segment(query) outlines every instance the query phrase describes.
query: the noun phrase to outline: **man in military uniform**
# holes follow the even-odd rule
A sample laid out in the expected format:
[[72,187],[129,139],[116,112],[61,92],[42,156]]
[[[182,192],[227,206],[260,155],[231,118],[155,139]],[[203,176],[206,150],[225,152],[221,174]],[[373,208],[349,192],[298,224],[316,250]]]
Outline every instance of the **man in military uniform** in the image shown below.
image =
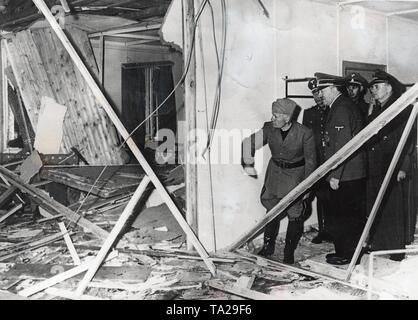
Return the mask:
[[[329,109],[323,102],[316,84],[316,79],[314,78],[308,82],[308,87],[311,91],[316,105],[308,109],[304,110],[303,119],[302,123],[313,131],[315,142],[318,166],[324,162],[325,158],[325,143],[324,139],[325,127],[325,123]],[[328,206],[329,198],[329,185],[323,178],[314,186],[310,199],[312,202],[316,195],[317,201],[318,229],[319,229],[317,236],[312,239],[312,243],[318,244],[324,241],[331,241],[331,236],[329,233],[329,227],[330,219],[329,214],[331,213]]]
[[[326,178],[330,186],[330,205],[332,209],[332,235],[334,243],[335,253],[326,255],[327,263],[338,265],[348,264],[353,255],[366,221],[365,202],[366,178],[366,160],[364,151],[360,150],[335,169],[330,171]],[[341,94],[341,88],[344,84],[344,78],[321,73],[314,73],[317,80],[317,86],[320,91],[324,104],[330,107],[325,126],[325,160],[329,159],[363,128],[362,117],[349,98]]]
[[368,83],[366,79],[360,74],[356,72],[353,72],[346,76],[346,87],[348,95],[357,107],[362,115],[365,124],[369,111],[369,105],[364,99],[364,97],[367,92],[368,87]]
[[[371,250],[382,250],[405,249],[409,231],[405,229],[405,220],[408,218],[405,213],[402,185],[404,180],[411,175],[413,151],[413,146],[411,136],[399,160],[397,170],[390,181],[373,223],[369,238]],[[368,166],[369,176],[367,186],[367,212],[371,211],[400,139],[407,120],[412,108],[410,106],[384,127],[367,142]],[[370,89],[372,97],[375,101],[372,113],[367,122],[371,122],[399,98],[405,90],[405,86],[394,77],[386,72],[377,70],[370,84]],[[404,258],[405,254],[392,254],[390,258],[398,262]],[[416,215],[416,207],[413,214]]]
[[[263,128],[244,140],[242,144],[242,165],[249,176],[257,177],[254,167],[254,156],[256,150],[268,144],[271,151],[272,157],[269,162],[261,195],[261,202],[268,212],[285,196],[316,169],[316,156],[315,143],[312,131],[303,125],[291,120],[297,106],[294,101],[285,98],[276,100],[272,105],[272,118],[270,122],[265,122]],[[302,200],[298,199],[292,206],[287,209],[287,214],[289,221],[286,234],[283,263],[294,264],[294,253],[303,231],[303,207]],[[268,256],[274,253],[276,239],[280,225],[280,221],[278,216],[264,228],[264,244],[259,254],[264,256]]]

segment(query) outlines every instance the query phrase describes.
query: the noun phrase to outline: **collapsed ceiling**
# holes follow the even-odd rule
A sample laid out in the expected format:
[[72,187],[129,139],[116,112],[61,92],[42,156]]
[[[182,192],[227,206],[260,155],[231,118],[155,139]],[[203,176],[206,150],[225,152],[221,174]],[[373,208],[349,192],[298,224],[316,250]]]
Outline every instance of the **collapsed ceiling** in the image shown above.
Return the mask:
[[[66,14],[75,14],[79,13],[88,14],[117,17],[138,21],[142,21],[152,18],[162,18],[165,14],[170,4],[171,0],[77,0],[45,0],[45,2],[51,10],[55,6],[68,5],[70,12]],[[29,0],[15,0],[11,1],[5,0],[0,0],[0,29],[6,31],[17,31],[27,27],[38,19],[42,19],[43,15],[39,12],[33,2]]]

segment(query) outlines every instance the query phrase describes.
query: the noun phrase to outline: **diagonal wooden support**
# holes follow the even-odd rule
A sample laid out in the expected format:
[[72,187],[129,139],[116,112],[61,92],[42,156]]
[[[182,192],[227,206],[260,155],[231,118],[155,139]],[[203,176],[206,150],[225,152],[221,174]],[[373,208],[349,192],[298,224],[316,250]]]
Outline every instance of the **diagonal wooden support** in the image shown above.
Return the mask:
[[319,167],[296,187],[291,191],[275,206],[267,213],[265,217],[227,248],[232,251],[240,247],[250,240],[270,222],[288,207],[319,180],[330,171],[336,168],[355,152],[374,135],[411,104],[415,103],[418,96],[418,83],[413,86],[373,121],[361,131],[329,159]]
[[145,175],[143,179],[120,216],[117,222],[110,233],[108,238],[105,241],[102,247],[98,253],[94,261],[88,270],[81,282],[80,282],[76,291],[76,295],[80,296],[83,294],[89,283],[93,278],[106,256],[123,228],[127,221],[134,211],[135,207],[139,201],[146,189],[151,180]]
[[19,210],[24,206],[21,204],[20,204],[16,206],[7,212],[7,213],[0,217],[0,223],[4,221]]
[[126,129],[123,125],[110,104],[78,54],[65,34],[51,13],[49,9],[43,0],[32,0],[37,7],[44,15],[47,20],[67,51],[96,98],[103,108],[113,123],[120,134],[126,142],[132,152],[159,193],[161,197],[170,209],[177,221],[198,252],[213,275],[217,274],[214,263],[209,259],[208,253],[186,221],[155,173],[150,166],[131,137]]
[[80,265],[81,263],[80,259],[77,253],[75,248],[68,231],[63,222],[59,222],[58,225],[64,238],[66,244],[70,254],[73,260],[75,266],[76,265]]
[[54,200],[46,194],[40,190],[33,186],[25,183],[21,178],[12,172],[1,166],[0,167],[0,172],[10,183],[29,195],[33,201],[42,206],[50,212],[54,213],[55,215],[62,214],[68,219],[73,222],[89,230],[100,238],[106,239],[109,233],[99,227],[66,207],[60,203]]
[[10,186],[9,188],[0,195],[0,207],[1,209],[4,205],[8,204],[17,191],[18,189],[18,188],[14,186]]
[[352,258],[349,266],[347,272],[346,281],[350,280],[352,273],[355,267],[355,264],[358,258],[366,240],[374,221],[376,215],[393,174],[397,165],[403,149],[407,141],[409,135],[411,131],[418,113],[418,103],[416,103],[413,108],[409,117],[408,121],[406,125],[389,167],[381,186],[378,194],[375,201],[368,219],[358,243],[354,254]]

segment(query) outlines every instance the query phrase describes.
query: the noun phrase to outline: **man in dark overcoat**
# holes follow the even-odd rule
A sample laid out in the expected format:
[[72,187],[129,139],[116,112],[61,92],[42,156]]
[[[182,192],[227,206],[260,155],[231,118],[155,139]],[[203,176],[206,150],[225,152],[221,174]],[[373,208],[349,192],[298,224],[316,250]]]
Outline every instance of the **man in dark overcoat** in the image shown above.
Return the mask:
[[[369,238],[369,245],[371,250],[382,250],[405,249],[405,245],[408,241],[405,226],[406,220],[402,187],[402,183],[411,173],[412,166],[411,161],[413,150],[412,142],[408,141],[400,158],[397,167],[385,193],[372,226]],[[367,201],[367,213],[371,211],[400,139],[408,117],[411,111],[410,106],[385,126],[373,137],[367,142],[368,166]],[[405,86],[394,77],[386,72],[377,70],[370,84],[370,91],[374,100],[372,112],[368,119],[369,124],[399,98],[405,90]],[[403,253],[390,255],[391,260],[400,261],[405,257]]]
[[[272,105],[272,118],[270,122],[265,122],[263,128],[244,140],[242,144],[242,164],[247,173],[254,176],[254,156],[256,150],[268,144],[272,156],[268,165],[261,194],[261,202],[268,212],[285,196],[316,169],[316,156],[315,143],[312,131],[306,127],[292,120],[292,116],[297,106],[293,100],[285,98],[276,100]],[[302,199],[297,199],[286,211],[289,222],[286,234],[283,263],[294,264],[294,253],[303,232],[303,206]],[[280,224],[279,216],[265,227],[264,234],[264,244],[259,254],[265,256],[273,255]]]
[[[325,142],[324,138],[325,132],[325,124],[329,108],[330,107],[325,106],[323,102],[316,84],[316,79],[314,78],[308,81],[308,87],[311,91],[316,105],[315,105],[308,109],[304,110],[302,123],[313,131],[315,142],[318,166],[322,164],[325,160]],[[313,201],[315,196],[317,199],[316,205],[318,221],[318,234],[312,239],[312,243],[318,244],[324,241],[331,241],[331,236],[329,230],[330,216],[329,201],[329,186],[325,179],[322,179],[318,182],[317,182],[312,190],[310,200]]]
[[[330,184],[332,217],[332,233],[335,249],[335,253],[327,255],[327,263],[338,265],[349,264],[365,224],[366,214],[365,210],[366,166],[366,158],[364,150],[358,150],[342,164],[329,172],[326,179]],[[349,98],[341,94],[341,88],[344,84],[345,80],[341,77],[320,73],[314,73],[317,80],[317,86],[320,91],[325,105],[330,107],[325,126],[325,160],[329,159],[359,132],[363,129],[362,116]]]

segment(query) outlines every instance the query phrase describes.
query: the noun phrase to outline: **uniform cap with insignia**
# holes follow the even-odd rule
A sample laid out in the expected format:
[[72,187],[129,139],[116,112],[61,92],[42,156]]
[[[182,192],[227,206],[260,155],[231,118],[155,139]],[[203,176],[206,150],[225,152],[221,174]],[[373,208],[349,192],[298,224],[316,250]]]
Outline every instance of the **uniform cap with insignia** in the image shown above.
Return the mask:
[[348,74],[346,77],[346,86],[354,84],[356,85],[363,86],[363,88],[367,88],[368,86],[368,81],[360,74],[356,72],[355,72]]
[[314,75],[317,80],[317,88],[320,90],[330,86],[342,86],[345,82],[343,77],[316,72]]
[[371,88],[374,84],[379,83],[389,83],[392,87],[392,88],[395,93],[400,95],[406,91],[406,89],[405,85],[400,82],[400,81],[390,74],[382,70],[376,70],[371,81],[369,85]]
[[315,78],[313,78],[308,81],[308,88],[311,90],[312,94],[320,90],[318,88],[317,85],[317,79]]
[[272,113],[286,114],[287,115],[292,116],[297,106],[297,105],[293,100],[286,98],[280,98],[278,99],[272,103]]

